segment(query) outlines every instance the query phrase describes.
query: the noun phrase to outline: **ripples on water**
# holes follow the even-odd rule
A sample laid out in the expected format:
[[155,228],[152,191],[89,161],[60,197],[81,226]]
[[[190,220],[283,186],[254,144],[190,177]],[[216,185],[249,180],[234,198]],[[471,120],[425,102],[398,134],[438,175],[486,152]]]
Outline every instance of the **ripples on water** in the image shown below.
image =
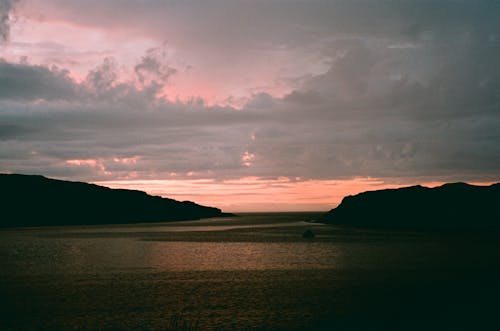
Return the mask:
[[[4,230],[0,232],[1,284],[0,329],[207,329],[227,330],[236,329],[310,329],[355,326],[372,318],[371,328],[389,328],[388,322],[401,323],[397,318],[388,318],[383,311],[387,308],[400,315],[410,329],[412,325],[428,328],[436,325],[429,316],[431,308],[423,309],[420,320],[410,313],[422,304],[435,308],[437,303],[448,305],[461,295],[469,299],[490,300],[463,289],[471,286],[470,279],[490,282],[489,291],[496,294],[498,284],[484,270],[496,271],[499,259],[498,241],[494,235],[451,235],[345,229],[306,223],[302,221],[317,218],[319,214],[253,214],[240,217],[158,224],[64,227]],[[303,239],[300,234],[309,227],[318,235],[313,239]],[[421,296],[437,294],[433,304]]]
[[[332,268],[335,252],[328,243],[301,241],[301,228],[316,226],[301,221],[298,217],[270,219],[267,223],[262,222],[261,217],[255,217],[255,224],[248,223],[252,218],[247,216],[242,218],[206,220],[143,225],[59,227],[4,231],[1,246],[4,259],[3,274],[73,274],[148,271],[153,272],[219,270],[223,271],[238,270],[251,270]],[[267,239],[265,229],[271,229],[272,236],[280,236],[280,241],[289,239],[293,242],[276,242]],[[240,239],[246,234],[245,242],[234,242],[235,237]],[[265,239],[253,243],[253,238],[258,235]],[[287,232],[282,229],[293,229]]]

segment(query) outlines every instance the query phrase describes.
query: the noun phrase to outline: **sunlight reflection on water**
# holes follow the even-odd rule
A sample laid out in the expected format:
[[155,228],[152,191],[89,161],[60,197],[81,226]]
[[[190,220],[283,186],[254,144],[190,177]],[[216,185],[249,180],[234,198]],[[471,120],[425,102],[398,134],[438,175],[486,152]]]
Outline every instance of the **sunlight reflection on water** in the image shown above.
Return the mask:
[[204,242],[200,243],[194,242],[162,242],[153,244],[149,253],[151,267],[160,270],[182,271],[191,270],[203,271],[212,270],[273,270],[316,269],[335,268],[339,252],[332,244],[322,243],[222,243]]
[[[154,224],[61,227],[30,229],[22,229],[4,232],[0,248],[5,274],[104,274],[116,272],[127,272],[202,271],[319,269],[336,268],[340,251],[331,243],[301,241],[302,228],[315,225],[301,221],[296,215],[278,215],[273,218],[252,215],[251,217],[241,217],[230,219],[203,220],[191,222],[181,222]],[[245,234],[264,238],[269,234],[283,238],[291,238],[292,242],[238,242],[235,231],[247,231],[253,229]],[[152,237],[163,234],[176,233],[173,241],[167,240],[148,240]],[[179,239],[178,233],[184,233],[185,239]],[[217,235],[215,242],[212,235]]]
[[2,271],[11,275],[16,273],[31,274],[83,274],[94,273],[105,274],[114,272],[159,271],[206,271],[312,269],[322,269],[335,268],[341,252],[330,243],[293,242],[288,243],[232,242],[166,242],[144,241],[127,238],[55,239],[42,238],[27,244],[20,241],[9,243],[10,254],[4,257]]
[[[119,227],[94,227],[74,229],[68,229],[68,232],[73,233],[133,233],[146,230],[149,232],[196,232],[223,231],[240,229],[261,228],[283,227],[306,226],[304,225],[313,226],[318,225],[313,223],[302,222],[275,223],[257,224],[233,225],[198,225],[194,224],[180,225],[150,226],[146,227],[138,225],[123,225]],[[187,222],[175,222],[174,224],[184,224]]]

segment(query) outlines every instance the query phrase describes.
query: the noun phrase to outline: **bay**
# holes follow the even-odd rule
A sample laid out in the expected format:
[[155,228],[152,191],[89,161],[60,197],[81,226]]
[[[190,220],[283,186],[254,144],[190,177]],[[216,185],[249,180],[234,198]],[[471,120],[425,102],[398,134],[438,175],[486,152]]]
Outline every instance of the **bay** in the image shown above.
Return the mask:
[[[306,222],[321,217],[320,213],[263,213],[239,215],[235,217],[184,222],[141,224],[5,229],[0,232],[1,330],[61,329],[68,330],[96,329],[209,330],[260,330],[373,329],[434,329],[486,326],[494,325],[496,301],[499,293],[500,247],[497,233],[435,233],[345,228]],[[302,238],[302,233],[309,228],[316,236],[311,239]]]

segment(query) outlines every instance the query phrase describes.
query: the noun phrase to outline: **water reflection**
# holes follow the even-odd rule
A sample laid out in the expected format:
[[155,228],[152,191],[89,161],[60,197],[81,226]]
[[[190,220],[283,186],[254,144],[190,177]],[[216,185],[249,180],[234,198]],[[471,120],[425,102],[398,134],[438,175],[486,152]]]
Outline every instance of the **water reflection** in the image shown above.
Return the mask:
[[153,244],[149,253],[150,266],[156,270],[181,271],[220,271],[243,270],[281,270],[304,269],[324,269],[335,268],[339,258],[339,251],[330,243],[236,243],[228,242],[224,243],[206,242],[158,242]]
[[224,231],[241,229],[262,228],[285,227],[316,226],[321,224],[309,223],[302,221],[296,222],[274,222],[259,224],[243,224],[229,225],[225,224],[219,225],[190,224],[195,222],[173,222],[169,224],[158,226],[131,225],[109,226],[70,227],[61,230],[66,233],[134,233],[147,231],[151,233],[172,232],[203,232]]
[[106,274],[120,272],[142,272],[148,270],[152,272],[179,271],[221,271],[268,270],[325,269],[339,268],[341,250],[332,243],[290,242],[171,242],[142,241],[135,238],[72,238],[56,239],[55,238],[32,238],[29,243],[18,239],[12,240],[5,240],[0,243],[0,254],[3,260],[0,275],[10,275],[83,274]]

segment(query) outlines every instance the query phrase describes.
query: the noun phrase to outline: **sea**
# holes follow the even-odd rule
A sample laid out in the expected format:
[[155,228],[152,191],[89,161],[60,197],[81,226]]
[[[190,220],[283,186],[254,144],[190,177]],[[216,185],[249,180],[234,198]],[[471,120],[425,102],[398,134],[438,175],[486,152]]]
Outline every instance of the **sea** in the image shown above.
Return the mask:
[[[496,232],[433,232],[351,228],[317,223],[322,213],[252,213],[194,221],[115,225],[0,229],[0,330],[487,330],[500,330],[500,235]],[[304,238],[303,233],[308,230],[314,233],[314,238]]]

